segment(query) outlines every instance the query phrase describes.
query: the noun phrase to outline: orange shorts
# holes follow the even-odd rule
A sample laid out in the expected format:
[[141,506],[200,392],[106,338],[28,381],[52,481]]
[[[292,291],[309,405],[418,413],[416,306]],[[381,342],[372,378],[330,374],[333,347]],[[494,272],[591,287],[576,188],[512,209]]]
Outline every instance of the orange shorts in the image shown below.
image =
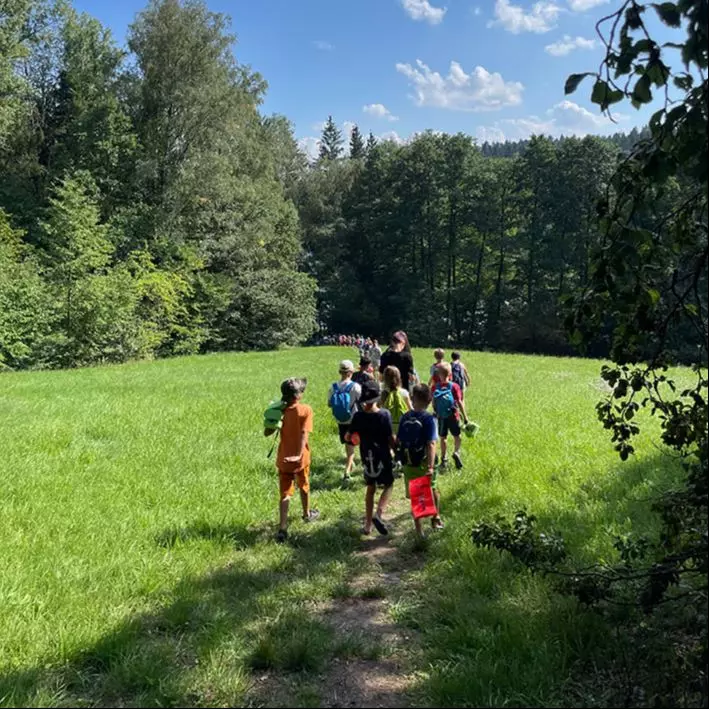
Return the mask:
[[293,473],[288,473],[279,471],[279,483],[281,500],[294,496],[295,491],[295,486],[296,480],[299,489],[304,492],[309,493],[309,466],[300,471]]

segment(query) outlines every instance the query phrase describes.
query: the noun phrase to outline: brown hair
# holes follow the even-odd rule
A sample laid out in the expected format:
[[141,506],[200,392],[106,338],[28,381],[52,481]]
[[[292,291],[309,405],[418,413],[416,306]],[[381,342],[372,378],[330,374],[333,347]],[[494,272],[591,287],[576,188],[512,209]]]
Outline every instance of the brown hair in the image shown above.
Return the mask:
[[384,369],[383,376],[384,384],[387,390],[391,391],[395,391],[402,387],[402,378],[399,369],[395,366],[389,365]]
[[437,361],[440,361],[444,359],[445,355],[444,349],[438,348],[434,351],[434,356]]
[[429,387],[425,384],[419,384],[414,387],[412,393],[412,397],[414,401],[423,404],[427,406],[431,403],[432,399],[431,391]]
[[393,333],[392,340],[400,341],[404,343],[404,351],[411,352],[411,348],[407,334],[404,331],[400,330]]

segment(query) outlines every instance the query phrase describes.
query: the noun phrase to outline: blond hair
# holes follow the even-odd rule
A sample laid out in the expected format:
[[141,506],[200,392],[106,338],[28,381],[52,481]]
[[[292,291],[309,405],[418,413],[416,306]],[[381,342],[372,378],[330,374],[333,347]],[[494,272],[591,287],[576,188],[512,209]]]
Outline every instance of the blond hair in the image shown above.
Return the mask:
[[438,365],[436,370],[439,375],[442,379],[447,379],[451,377],[452,372],[452,368],[449,363],[443,362]]
[[439,362],[444,359],[445,355],[445,351],[441,348],[437,348],[434,352],[434,358]]

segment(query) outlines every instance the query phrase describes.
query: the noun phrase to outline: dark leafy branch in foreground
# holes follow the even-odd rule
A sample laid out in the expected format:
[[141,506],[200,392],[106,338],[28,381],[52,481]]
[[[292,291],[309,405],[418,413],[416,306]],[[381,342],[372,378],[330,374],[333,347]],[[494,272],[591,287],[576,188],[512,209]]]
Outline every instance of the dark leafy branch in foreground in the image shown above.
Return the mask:
[[[634,703],[632,688],[642,682],[648,704],[707,705],[707,575],[709,571],[707,411],[707,234],[707,31],[709,16],[707,0],[684,0],[648,5],[628,0],[596,26],[607,52],[598,73],[571,75],[565,88],[572,93],[586,76],[596,76],[590,99],[609,115],[612,106],[628,99],[636,108],[653,100],[653,91],[662,91],[663,105],[650,119],[650,134],[621,162],[597,208],[601,237],[592,254],[589,282],[567,300],[566,326],[574,342],[585,348],[603,327],[610,331],[612,363],[600,371],[610,393],[597,406],[598,417],[608,431],[622,461],[634,454],[633,438],[642,432],[637,416],[644,408],[660,420],[660,452],[680,456],[687,475],[683,487],[662,495],[651,504],[662,524],[658,538],[615,539],[618,562],[575,569],[559,533],[538,533],[535,518],[520,511],[512,524],[500,518],[475,525],[472,536],[475,545],[509,552],[530,568],[558,578],[557,589],[597,608],[615,608],[613,617],[637,643],[631,669],[624,669],[624,703]],[[695,382],[679,390],[671,372],[689,332],[699,342],[693,357]],[[667,25],[684,33],[683,41],[660,45],[650,37],[645,18],[652,11]],[[673,71],[667,55],[678,50],[683,70]],[[651,620],[638,622],[631,610],[640,607]],[[662,199],[670,192],[681,195],[668,206]]]

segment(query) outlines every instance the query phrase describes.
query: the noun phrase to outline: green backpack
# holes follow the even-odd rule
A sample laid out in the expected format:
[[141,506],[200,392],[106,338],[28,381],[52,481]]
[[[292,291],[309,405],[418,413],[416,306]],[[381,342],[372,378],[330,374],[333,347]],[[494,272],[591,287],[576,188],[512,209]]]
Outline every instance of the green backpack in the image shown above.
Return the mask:
[[387,392],[386,396],[382,404],[390,413],[392,418],[392,422],[396,427],[404,413],[408,410],[403,396],[399,390],[396,390]]
[[264,412],[264,429],[273,429],[280,430],[282,423],[283,413],[286,406],[285,402],[279,399],[271,402]]

